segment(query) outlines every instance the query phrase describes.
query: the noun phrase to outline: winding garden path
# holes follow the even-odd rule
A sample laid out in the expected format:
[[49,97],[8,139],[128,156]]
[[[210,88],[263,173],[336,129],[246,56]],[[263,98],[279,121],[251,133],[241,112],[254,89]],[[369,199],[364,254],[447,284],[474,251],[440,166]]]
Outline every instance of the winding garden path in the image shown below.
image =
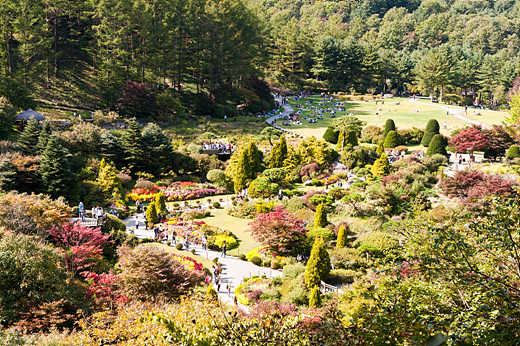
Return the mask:
[[[265,275],[269,278],[282,275],[281,271],[273,270],[269,268],[259,267],[250,262],[240,260],[239,258],[231,256],[222,257],[220,252],[209,250],[204,250],[199,246],[191,246],[190,249],[195,249],[196,255],[211,259],[218,257],[222,267],[221,281],[220,290],[218,291],[219,297],[222,301],[233,302],[235,296],[234,291],[237,286],[242,283],[245,277],[249,278],[254,275]],[[154,238],[153,230],[145,230],[144,222],[145,218],[144,213],[139,213],[139,228],[135,229],[136,223],[136,219],[135,215],[122,221],[127,225],[127,232],[135,234],[137,238]],[[229,284],[231,289],[226,288]]]
[[[439,105],[440,104],[431,103],[430,105],[440,108],[448,112],[446,113],[466,122],[472,124],[480,126],[485,129],[489,127],[481,122],[480,122],[467,118],[463,116],[464,111],[463,110],[453,109],[448,108],[450,107]],[[416,103],[417,99],[410,98],[408,102]]]
[[[284,117],[284,116],[289,115],[294,112],[294,110],[289,104],[285,104],[281,106],[283,106],[284,110],[283,112],[277,115],[270,117],[266,120],[266,123],[271,126],[286,133],[287,133],[300,137],[304,138],[306,137],[302,135],[281,127],[273,122],[277,120]],[[282,97],[278,97],[274,99],[281,104],[282,104]]]

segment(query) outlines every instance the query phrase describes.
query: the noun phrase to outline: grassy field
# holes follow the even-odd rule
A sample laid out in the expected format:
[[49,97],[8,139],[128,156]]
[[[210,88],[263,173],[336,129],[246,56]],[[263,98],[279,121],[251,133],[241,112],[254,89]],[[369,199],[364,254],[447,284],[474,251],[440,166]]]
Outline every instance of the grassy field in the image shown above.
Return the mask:
[[[449,135],[454,128],[466,126],[466,122],[451,115],[447,115],[444,110],[424,101],[413,103],[407,98],[386,99],[383,105],[380,100],[376,106],[376,101],[345,101],[344,106],[346,111],[337,111],[335,116],[341,116],[352,112],[356,117],[370,125],[384,126],[386,120],[390,118],[394,120],[397,128],[409,128],[413,127],[424,128],[429,119],[437,119],[442,128],[445,120],[448,128],[447,130],[441,129],[441,133]],[[312,124],[306,122],[302,117],[309,117],[312,113],[310,108],[299,115],[303,125],[295,125],[287,126],[286,128],[297,133],[307,136],[314,136],[317,138],[321,138],[331,120],[330,113],[324,113],[324,119]],[[473,114],[473,110],[469,109],[467,118],[489,125],[496,124],[500,124],[503,120],[506,113],[497,111],[479,111],[482,115],[478,116]],[[296,101],[292,99],[288,100],[296,111],[298,105],[309,107],[307,103],[310,99],[314,101],[313,105],[319,108],[332,107],[332,103],[328,102],[323,106],[318,106],[319,98],[309,98]],[[455,108],[463,110],[463,107],[452,107]],[[281,124],[280,120],[277,124]]]
[[228,251],[228,254],[236,256],[240,253],[246,253],[255,248],[262,246],[261,244],[253,239],[250,233],[245,231],[249,228],[248,224],[253,220],[247,219],[242,219],[231,216],[227,214],[225,209],[220,209],[216,210],[212,210],[212,216],[202,220],[209,225],[218,227],[222,229],[231,231],[238,237],[239,243],[239,247]]

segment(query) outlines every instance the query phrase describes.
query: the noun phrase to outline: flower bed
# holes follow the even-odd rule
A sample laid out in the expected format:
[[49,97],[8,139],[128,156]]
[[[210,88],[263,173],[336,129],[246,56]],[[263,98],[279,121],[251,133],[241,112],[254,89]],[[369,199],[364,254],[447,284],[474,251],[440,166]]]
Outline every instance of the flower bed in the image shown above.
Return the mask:
[[132,190],[126,197],[134,201],[139,200],[144,201],[148,201],[152,200],[157,192],[161,191],[165,196],[167,201],[181,201],[206,197],[207,196],[211,196],[223,194],[225,192],[222,188],[217,188],[209,184],[201,184],[190,182],[178,182],[166,187],[159,187],[155,186],[150,189],[137,188]]
[[184,256],[173,254],[172,257],[176,260],[185,265],[191,270],[203,271],[203,267],[202,263],[198,262],[194,259],[188,256]]

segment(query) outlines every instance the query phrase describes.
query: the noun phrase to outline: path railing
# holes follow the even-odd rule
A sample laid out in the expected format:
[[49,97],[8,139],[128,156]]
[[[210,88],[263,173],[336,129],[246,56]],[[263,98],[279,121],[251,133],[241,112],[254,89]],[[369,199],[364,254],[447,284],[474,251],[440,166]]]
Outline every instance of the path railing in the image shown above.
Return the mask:
[[320,290],[322,294],[331,293],[338,293],[339,291],[340,290],[336,287],[328,284],[322,281],[320,281]]
[[106,217],[104,214],[103,217],[99,218],[86,218],[83,220],[80,218],[72,218],[69,220],[71,223],[75,223],[79,221],[80,221],[80,225],[90,227],[97,227],[101,226],[106,223]]

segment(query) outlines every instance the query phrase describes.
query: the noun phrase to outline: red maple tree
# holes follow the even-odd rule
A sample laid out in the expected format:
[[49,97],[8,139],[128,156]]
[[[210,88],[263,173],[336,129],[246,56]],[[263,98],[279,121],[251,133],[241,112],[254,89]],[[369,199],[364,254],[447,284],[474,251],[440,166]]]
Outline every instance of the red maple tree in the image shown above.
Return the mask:
[[94,228],[81,225],[79,221],[76,223],[65,223],[60,228],[54,227],[49,231],[50,236],[56,244],[63,249],[63,256],[65,261],[65,265],[72,275],[76,275],[80,271],[84,270],[92,266],[95,260],[102,258],[103,247],[110,242],[110,235],[102,233],[99,227]]
[[258,214],[256,218],[253,222],[249,223],[250,229],[248,230],[256,240],[269,247],[270,251],[283,255],[293,253],[299,249],[306,237],[307,230],[304,227],[304,221],[294,216],[281,206],[277,206],[274,211],[264,214]]
[[462,130],[451,138],[450,145],[455,146],[458,152],[463,153],[467,153],[471,154],[475,151],[482,150],[488,148],[490,144],[489,139],[489,134],[483,131],[481,127],[476,125],[473,125]]

